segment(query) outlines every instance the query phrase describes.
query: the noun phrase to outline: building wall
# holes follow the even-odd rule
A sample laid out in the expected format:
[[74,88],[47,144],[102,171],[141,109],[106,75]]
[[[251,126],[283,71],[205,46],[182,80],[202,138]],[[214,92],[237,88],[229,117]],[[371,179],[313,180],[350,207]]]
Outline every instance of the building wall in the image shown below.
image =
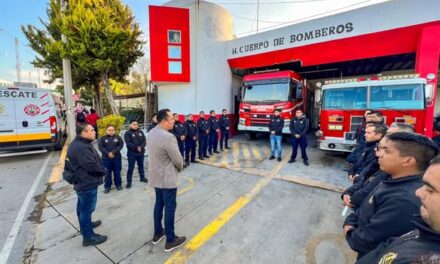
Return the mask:
[[197,113],[202,110],[207,111],[212,109],[219,113],[224,107],[229,111],[233,111],[233,99],[231,95],[232,75],[228,64],[225,58],[227,57],[227,41],[233,38],[233,33],[232,18],[226,10],[214,4],[202,1],[198,4],[193,0],[176,0],[165,3],[165,6],[189,8],[190,18],[190,83],[156,83],[158,87],[159,108],[171,108],[172,111],[180,114]]

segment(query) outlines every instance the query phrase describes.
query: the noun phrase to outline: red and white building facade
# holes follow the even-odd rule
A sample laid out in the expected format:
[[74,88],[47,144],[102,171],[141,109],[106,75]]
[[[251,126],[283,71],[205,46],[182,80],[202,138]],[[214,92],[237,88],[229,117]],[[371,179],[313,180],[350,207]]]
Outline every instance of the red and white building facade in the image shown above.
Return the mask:
[[[414,72],[425,78],[432,73],[436,76],[427,82],[435,87],[431,98],[437,98],[440,49],[440,0],[394,0],[357,9],[240,38],[234,38],[232,16],[224,8],[206,1],[182,0],[173,0],[163,6],[149,6],[150,26],[151,77],[158,89],[159,108],[168,108],[180,114],[198,114],[202,109],[206,112],[212,109],[218,113],[225,107],[230,113],[234,113],[234,96],[238,94],[242,76],[233,73],[243,70],[274,66],[297,61],[303,67],[336,63],[411,53],[415,54]],[[428,109],[426,120],[431,120],[440,110],[434,99]],[[427,123],[427,130],[432,130],[432,121]]]

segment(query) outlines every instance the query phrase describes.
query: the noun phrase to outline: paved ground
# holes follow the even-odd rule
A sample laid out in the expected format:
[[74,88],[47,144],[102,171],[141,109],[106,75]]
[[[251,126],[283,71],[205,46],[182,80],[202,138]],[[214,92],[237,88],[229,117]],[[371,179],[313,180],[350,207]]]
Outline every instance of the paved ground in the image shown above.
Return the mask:
[[153,246],[151,242],[152,235],[154,198],[153,189],[135,179],[133,189],[118,191],[114,190],[105,195],[101,186],[98,196],[98,203],[94,218],[103,220],[103,225],[97,228],[96,232],[110,236],[108,241],[96,247],[82,248],[75,211],[76,197],[71,186],[62,181],[53,184],[47,194],[43,212],[38,227],[34,249],[29,259],[34,263],[201,263],[353,263],[353,253],[349,250],[341,233],[342,218],[340,214],[342,208],[338,191],[349,184],[344,175],[342,158],[328,155],[310,147],[309,152],[311,166],[305,167],[300,160],[293,164],[287,164],[291,151],[286,143],[283,162],[268,161],[269,151],[268,140],[263,138],[255,141],[248,141],[236,136],[231,142],[232,149],[205,160],[204,164],[193,164],[180,175],[176,217],[176,234],[188,236],[189,242],[177,252],[169,253],[163,252],[164,242]]
[[59,152],[49,152],[30,155],[11,157],[0,157],[0,227],[0,263],[4,263],[8,258],[8,263],[22,263],[24,256],[29,254],[29,250],[32,246],[34,239],[36,223],[38,223],[42,206],[38,204],[42,194],[46,191],[48,179],[52,170],[58,159]]

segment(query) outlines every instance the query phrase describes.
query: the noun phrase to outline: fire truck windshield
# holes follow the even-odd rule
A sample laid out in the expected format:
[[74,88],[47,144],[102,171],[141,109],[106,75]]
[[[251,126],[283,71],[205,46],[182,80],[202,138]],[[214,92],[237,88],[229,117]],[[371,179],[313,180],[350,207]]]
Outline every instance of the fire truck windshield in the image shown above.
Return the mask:
[[346,110],[353,109],[367,109],[367,87],[353,87],[351,88],[339,88],[331,89],[333,88],[323,90],[323,97],[322,109],[339,109],[343,110],[348,109]]
[[252,103],[273,103],[283,101],[288,101],[289,95],[289,83],[287,82],[285,83],[277,83],[257,84],[253,84],[247,85],[245,90],[243,102]]
[[425,104],[424,99],[424,89],[423,84],[416,84],[385,85],[379,85],[367,87],[330,88],[323,90],[323,94],[322,109],[337,109],[341,110],[364,109],[368,108],[375,109],[424,109]]
[[422,84],[405,84],[401,85],[397,85],[375,86],[370,87],[371,91],[370,94],[370,104],[369,108],[378,109],[424,109],[424,92]]

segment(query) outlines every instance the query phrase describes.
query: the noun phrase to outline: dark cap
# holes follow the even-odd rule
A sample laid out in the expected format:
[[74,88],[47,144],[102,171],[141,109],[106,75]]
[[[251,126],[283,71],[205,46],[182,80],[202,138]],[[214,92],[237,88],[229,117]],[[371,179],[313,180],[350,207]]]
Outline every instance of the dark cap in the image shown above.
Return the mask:
[[417,144],[423,145],[432,149],[437,154],[439,150],[437,144],[427,137],[419,134],[406,132],[397,132],[390,134],[388,137],[389,140],[396,141],[400,141],[413,142]]

